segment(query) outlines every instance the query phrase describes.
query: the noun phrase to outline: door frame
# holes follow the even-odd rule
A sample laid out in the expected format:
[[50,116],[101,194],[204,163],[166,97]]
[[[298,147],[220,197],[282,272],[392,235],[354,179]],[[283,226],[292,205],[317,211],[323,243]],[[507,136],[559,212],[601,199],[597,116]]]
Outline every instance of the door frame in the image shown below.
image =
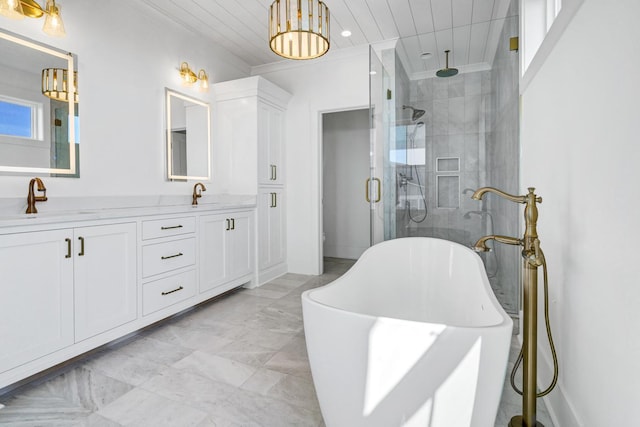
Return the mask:
[[323,240],[324,226],[323,201],[324,195],[324,160],[323,156],[324,144],[323,126],[324,120],[324,114],[346,112],[358,110],[366,110],[370,111],[370,105],[358,105],[360,106],[345,107],[341,108],[320,110],[318,112],[318,154],[317,152],[319,177],[318,186],[318,216],[319,220],[318,229],[318,252],[319,256],[318,261],[318,270],[322,275],[324,272],[324,238]]

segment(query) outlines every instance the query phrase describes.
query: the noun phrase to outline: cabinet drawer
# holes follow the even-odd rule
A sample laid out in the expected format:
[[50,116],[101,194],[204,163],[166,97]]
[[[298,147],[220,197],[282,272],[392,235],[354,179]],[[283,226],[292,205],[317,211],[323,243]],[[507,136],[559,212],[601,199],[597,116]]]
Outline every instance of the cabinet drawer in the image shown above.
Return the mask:
[[195,264],[195,238],[184,239],[142,246],[142,275],[144,278]]
[[144,240],[179,235],[189,233],[193,233],[195,230],[195,217],[180,217],[176,218],[167,218],[165,219],[142,221],[142,239]]
[[143,315],[147,315],[154,312],[191,297],[196,294],[196,273],[194,269],[180,274],[155,281],[147,283],[143,285]]

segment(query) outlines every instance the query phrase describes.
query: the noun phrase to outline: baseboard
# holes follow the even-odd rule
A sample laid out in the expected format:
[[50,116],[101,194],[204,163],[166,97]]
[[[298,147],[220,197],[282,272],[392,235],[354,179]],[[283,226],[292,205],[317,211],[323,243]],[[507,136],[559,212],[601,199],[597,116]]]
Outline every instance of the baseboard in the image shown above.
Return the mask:
[[258,286],[260,286],[287,273],[287,263],[282,263],[262,270],[258,272]]
[[[552,422],[557,427],[583,427],[584,424],[577,415],[573,405],[564,389],[562,381],[559,380],[554,390],[542,398],[544,402]],[[550,353],[538,351],[537,363],[537,386],[547,386],[549,379],[553,377],[553,364]],[[519,311],[520,325],[520,332],[518,335],[518,340],[521,346],[523,341],[522,331],[523,311]],[[561,379],[562,371],[559,374]]]
[[[554,390],[547,395],[543,397],[544,402],[554,426],[569,427],[583,427],[585,424],[580,420],[570,399],[566,391],[563,386],[563,382],[559,380]],[[551,356],[547,351],[540,354],[539,352],[537,370],[538,376],[537,381],[539,386],[546,386],[553,375],[553,364]],[[562,371],[559,372],[560,380],[562,375]],[[540,381],[546,381],[545,383]]]

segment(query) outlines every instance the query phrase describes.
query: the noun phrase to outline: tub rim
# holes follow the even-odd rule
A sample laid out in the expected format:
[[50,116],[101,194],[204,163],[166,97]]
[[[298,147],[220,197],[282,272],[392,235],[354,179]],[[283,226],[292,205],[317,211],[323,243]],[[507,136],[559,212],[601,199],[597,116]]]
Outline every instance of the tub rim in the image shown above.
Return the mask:
[[486,273],[486,269],[478,253],[466,246],[456,242],[445,239],[430,237],[414,236],[416,237],[405,237],[384,241],[368,248],[365,253],[375,246],[383,245],[400,240],[433,240],[442,242],[462,248],[475,256],[476,260],[483,269],[482,282],[485,292],[488,291],[488,297],[494,308],[502,318],[502,322],[485,325],[465,325],[436,322],[423,321],[396,317],[380,316],[349,310],[330,305],[313,298],[313,293],[339,284],[353,274],[352,270],[361,262],[362,256],[357,260],[353,266],[342,275],[334,280],[324,285],[304,291],[301,295],[301,300],[309,302],[340,313],[344,313],[371,319],[386,319],[425,324],[439,325],[443,325],[447,327],[465,329],[477,329],[498,328],[510,326],[513,327],[514,322],[510,315],[507,313],[499,302],[491,286]]

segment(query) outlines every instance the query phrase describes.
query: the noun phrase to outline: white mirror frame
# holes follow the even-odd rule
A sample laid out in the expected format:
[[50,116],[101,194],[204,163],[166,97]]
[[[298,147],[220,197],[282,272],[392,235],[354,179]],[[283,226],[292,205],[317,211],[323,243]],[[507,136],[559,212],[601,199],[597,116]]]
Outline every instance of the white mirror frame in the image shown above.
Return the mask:
[[[209,103],[205,102],[166,88],[166,141],[167,175],[169,180],[210,180],[211,174],[211,113]],[[207,176],[175,175],[172,169],[172,131],[171,100],[172,97],[187,101],[206,108],[207,114],[207,131]]]
[[[16,166],[0,165],[0,172],[21,173],[46,174],[69,175],[76,175],[76,158],[75,141],[76,137],[75,132],[75,125],[68,126],[69,149],[69,169]],[[0,31],[0,38],[16,43],[25,47],[39,51],[62,59],[67,61],[67,70],[75,70],[74,59],[72,53],[64,53],[18,37]],[[74,116],[75,112],[74,97],[69,97],[68,106],[69,115],[68,120],[68,124],[73,124],[75,119]],[[68,85],[68,89],[71,93],[75,92],[73,79],[69,79]]]

